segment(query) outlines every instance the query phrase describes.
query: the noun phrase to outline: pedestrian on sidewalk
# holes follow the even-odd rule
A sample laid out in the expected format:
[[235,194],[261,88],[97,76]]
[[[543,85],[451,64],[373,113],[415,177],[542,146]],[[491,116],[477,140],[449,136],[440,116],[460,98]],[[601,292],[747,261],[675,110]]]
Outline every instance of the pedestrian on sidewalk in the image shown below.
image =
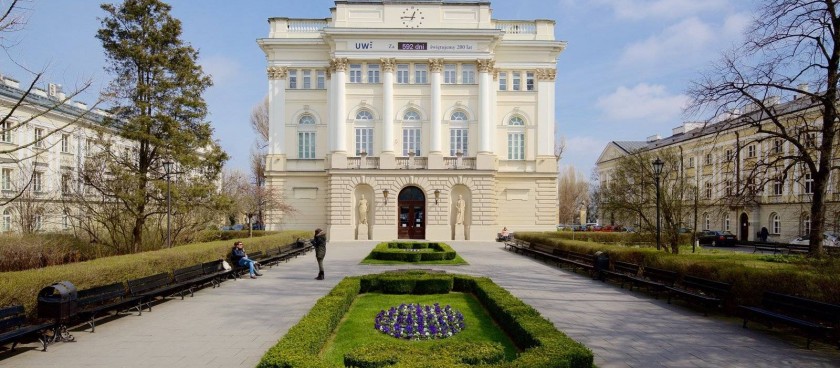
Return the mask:
[[326,250],[326,233],[321,229],[319,228],[315,230],[314,237],[312,241],[315,251],[316,259],[318,264],[319,270],[318,276],[314,279],[319,280],[324,280],[324,275],[323,260],[325,256]]
[[260,272],[255,269],[256,262],[248,258],[247,254],[244,249],[244,244],[240,241],[236,241],[232,249],[231,256],[232,261],[236,264],[242,267],[248,267],[250,276],[253,280],[257,276],[263,276]]

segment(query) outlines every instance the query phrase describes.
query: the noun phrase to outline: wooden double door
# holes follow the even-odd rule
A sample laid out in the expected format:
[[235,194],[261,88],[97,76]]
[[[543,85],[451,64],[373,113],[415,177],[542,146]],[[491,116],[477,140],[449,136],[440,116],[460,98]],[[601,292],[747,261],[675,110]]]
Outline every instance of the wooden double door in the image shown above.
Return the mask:
[[410,186],[399,192],[398,199],[398,239],[425,239],[426,204],[426,200],[425,195],[422,190],[416,187]]

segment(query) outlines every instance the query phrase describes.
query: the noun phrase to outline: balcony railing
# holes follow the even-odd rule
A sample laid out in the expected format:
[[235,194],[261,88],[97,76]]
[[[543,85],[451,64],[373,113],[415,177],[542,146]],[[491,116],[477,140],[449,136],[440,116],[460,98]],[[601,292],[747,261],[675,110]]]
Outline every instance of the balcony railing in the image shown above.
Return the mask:
[[475,162],[475,158],[470,158],[448,157],[444,157],[444,167],[447,169],[475,169],[476,165]]
[[508,34],[537,34],[537,27],[534,22],[522,21],[502,21],[496,20],[496,28],[501,30]]
[[347,157],[347,169],[379,169],[379,157],[369,157]]
[[328,26],[328,22],[325,20],[303,19],[288,19],[288,32],[318,32]]
[[396,165],[397,169],[423,169],[427,168],[427,157],[396,157]]

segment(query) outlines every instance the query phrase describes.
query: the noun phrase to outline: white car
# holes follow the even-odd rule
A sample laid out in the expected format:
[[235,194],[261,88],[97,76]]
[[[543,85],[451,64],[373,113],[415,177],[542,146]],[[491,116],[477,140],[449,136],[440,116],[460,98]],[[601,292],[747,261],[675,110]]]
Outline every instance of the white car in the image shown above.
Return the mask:
[[[840,239],[837,235],[830,232],[823,232],[823,246],[836,247],[840,247]],[[789,244],[808,245],[809,243],[809,238],[806,236],[800,236],[789,242]]]

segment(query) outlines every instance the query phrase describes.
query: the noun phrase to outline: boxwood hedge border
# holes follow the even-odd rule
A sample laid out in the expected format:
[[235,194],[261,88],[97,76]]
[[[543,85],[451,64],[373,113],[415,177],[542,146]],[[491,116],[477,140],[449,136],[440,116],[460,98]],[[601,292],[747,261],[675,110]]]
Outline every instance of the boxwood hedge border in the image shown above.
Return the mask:
[[[484,368],[502,367],[513,368],[593,367],[593,352],[580,343],[568,337],[535,310],[486,277],[477,277],[458,274],[437,274],[420,271],[411,271],[402,273],[387,273],[348,277],[344,279],[325,296],[317,301],[313,308],[274,346],[266,352],[259,364],[258,368],[326,368],[331,366],[318,355],[359,294],[370,292],[415,293],[437,293],[453,291],[473,294],[522,351],[515,360],[480,366]],[[434,361],[382,356],[379,364],[370,366],[401,368],[440,367],[474,367],[462,360],[456,364],[451,361]],[[459,356],[476,356],[470,352],[461,351]],[[486,345],[476,344],[474,349],[486,349]],[[463,349],[471,349],[467,344]],[[467,358],[467,362],[476,362]],[[396,361],[394,365],[386,365]]]
[[[454,260],[457,255],[454,249],[447,244],[436,242],[383,242],[374,247],[370,254],[370,258],[378,260],[398,261],[407,262],[422,262],[448,260]],[[406,252],[405,249],[428,249],[428,247],[435,250],[432,252]]]

